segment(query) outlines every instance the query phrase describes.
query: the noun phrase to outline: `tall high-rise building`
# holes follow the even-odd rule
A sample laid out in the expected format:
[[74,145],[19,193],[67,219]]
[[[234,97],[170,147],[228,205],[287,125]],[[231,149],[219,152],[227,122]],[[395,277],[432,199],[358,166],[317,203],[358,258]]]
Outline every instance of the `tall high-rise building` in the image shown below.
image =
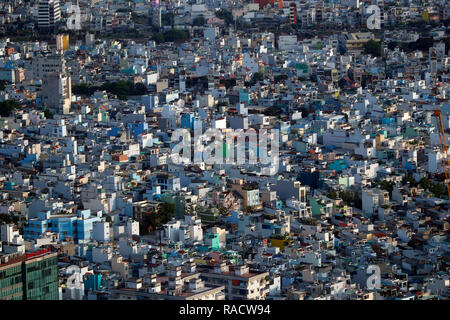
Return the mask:
[[291,2],[289,6],[289,13],[290,23],[296,25],[297,23],[297,7],[295,2]]
[[71,78],[65,74],[54,72],[56,73],[49,73],[43,78],[42,91],[42,101],[46,106],[51,108],[56,109],[64,114],[68,114],[70,111],[70,107],[72,94],[71,85]]
[[66,73],[66,62],[62,54],[47,54],[39,56],[33,58],[32,64],[33,76],[34,79],[40,79],[44,78],[47,73],[52,73],[56,72],[61,73]]
[[58,25],[61,19],[61,13],[60,9],[59,0],[40,0],[38,8],[38,26],[40,30],[45,31],[51,31],[55,29]]
[[159,6],[153,9],[152,21],[152,24],[154,27],[161,28],[162,24],[161,17],[161,7]]
[[44,249],[30,254],[16,254],[0,257],[0,300],[59,300],[58,281],[58,277],[57,254]]
[[23,256],[17,257],[9,257],[4,260],[0,259],[0,300],[23,300],[24,298],[23,284],[22,269]]
[[44,253],[42,255],[38,253],[36,256],[27,258],[23,263],[22,270],[23,275],[24,295],[24,300],[59,300],[58,277],[58,261],[56,253]]
[[65,59],[62,54],[50,54],[48,55],[38,56],[32,61],[33,71],[33,77],[36,79],[42,79],[42,87],[41,96],[43,105],[47,107],[55,109],[64,114],[70,113],[70,106],[72,98],[71,79],[66,69]]

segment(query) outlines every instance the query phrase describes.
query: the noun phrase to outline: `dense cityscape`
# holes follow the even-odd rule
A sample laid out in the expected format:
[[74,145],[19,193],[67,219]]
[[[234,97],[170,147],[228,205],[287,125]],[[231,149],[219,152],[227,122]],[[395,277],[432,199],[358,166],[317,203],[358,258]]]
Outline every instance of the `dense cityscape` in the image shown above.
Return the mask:
[[6,0],[0,1],[0,300],[447,300],[450,296],[450,164],[448,148],[450,144],[450,0],[421,0],[257,0],[245,1],[223,0]]

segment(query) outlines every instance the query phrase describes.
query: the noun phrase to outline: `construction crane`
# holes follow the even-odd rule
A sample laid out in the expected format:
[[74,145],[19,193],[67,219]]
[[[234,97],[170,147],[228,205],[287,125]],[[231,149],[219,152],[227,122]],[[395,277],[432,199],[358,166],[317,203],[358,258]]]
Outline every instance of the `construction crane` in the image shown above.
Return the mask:
[[436,109],[435,111],[434,109],[434,115],[436,119],[436,126],[438,130],[438,132],[440,143],[440,147],[442,155],[442,159],[445,177],[445,182],[446,182],[449,199],[450,199],[450,182],[448,176],[448,171],[450,170],[450,166],[448,158],[448,150],[446,140],[444,127],[440,109]]

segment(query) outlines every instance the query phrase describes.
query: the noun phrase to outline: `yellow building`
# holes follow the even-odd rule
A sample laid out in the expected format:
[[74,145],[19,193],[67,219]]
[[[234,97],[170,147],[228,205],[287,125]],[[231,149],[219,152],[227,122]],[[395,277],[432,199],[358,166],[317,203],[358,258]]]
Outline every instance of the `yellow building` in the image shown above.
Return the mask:
[[69,49],[69,35],[67,34],[59,34],[58,36],[57,34],[56,40],[57,50],[61,50],[65,51]]

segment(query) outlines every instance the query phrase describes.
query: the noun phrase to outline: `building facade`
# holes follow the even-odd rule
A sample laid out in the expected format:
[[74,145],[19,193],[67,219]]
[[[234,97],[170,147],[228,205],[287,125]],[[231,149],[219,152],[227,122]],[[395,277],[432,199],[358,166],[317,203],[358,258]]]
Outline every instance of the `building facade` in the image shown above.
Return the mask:
[[57,254],[45,249],[34,253],[15,255],[7,258],[3,257],[3,264],[0,260],[0,300],[59,300],[58,283],[58,277]]
[[45,31],[50,31],[57,27],[61,19],[61,14],[59,2],[58,0],[40,0],[38,10],[38,26],[40,30]]

